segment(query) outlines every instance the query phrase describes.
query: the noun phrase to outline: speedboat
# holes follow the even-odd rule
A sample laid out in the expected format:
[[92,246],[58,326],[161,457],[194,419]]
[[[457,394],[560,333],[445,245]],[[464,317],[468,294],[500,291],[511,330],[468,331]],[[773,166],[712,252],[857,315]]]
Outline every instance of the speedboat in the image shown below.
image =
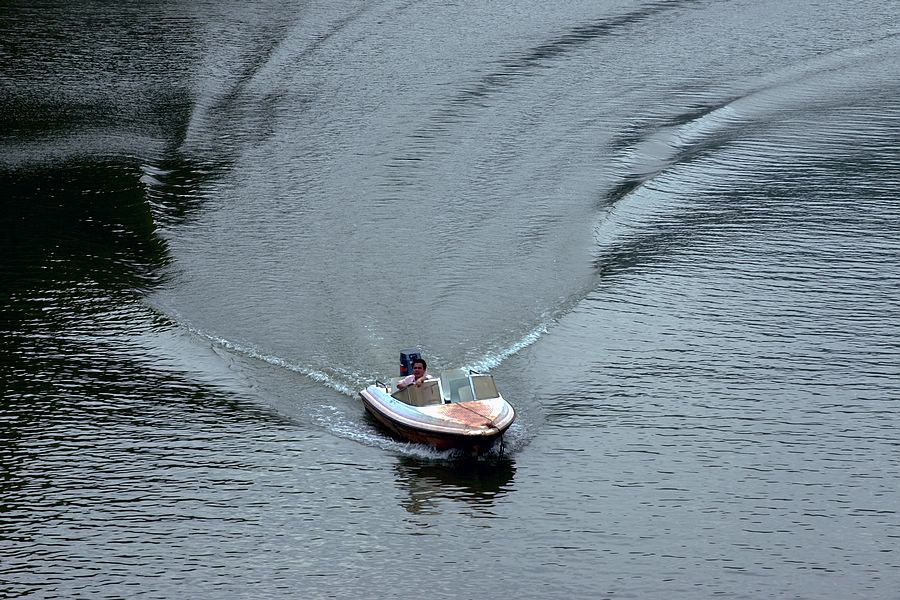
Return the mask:
[[439,378],[422,382],[419,386],[411,385],[401,390],[396,389],[400,378],[395,378],[389,383],[378,381],[359,392],[367,411],[386,428],[399,438],[410,442],[425,444],[444,450],[457,449],[474,453],[488,451],[510,426],[515,418],[515,410],[499,393],[491,375],[463,369],[452,369],[441,372]]

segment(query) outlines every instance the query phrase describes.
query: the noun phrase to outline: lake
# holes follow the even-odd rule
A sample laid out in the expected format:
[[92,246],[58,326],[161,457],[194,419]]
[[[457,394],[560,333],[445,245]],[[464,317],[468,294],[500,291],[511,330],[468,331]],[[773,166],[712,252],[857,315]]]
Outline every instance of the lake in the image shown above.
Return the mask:
[[[0,373],[0,598],[449,598],[896,598],[900,587],[900,91],[900,29],[892,2],[740,1],[400,2],[266,0],[256,3],[5,3],[0,20],[0,184],[3,196]],[[420,348],[433,372],[461,366],[491,373],[519,415],[499,448],[476,460],[392,439],[365,412],[357,392],[376,378],[394,377],[401,349]]]

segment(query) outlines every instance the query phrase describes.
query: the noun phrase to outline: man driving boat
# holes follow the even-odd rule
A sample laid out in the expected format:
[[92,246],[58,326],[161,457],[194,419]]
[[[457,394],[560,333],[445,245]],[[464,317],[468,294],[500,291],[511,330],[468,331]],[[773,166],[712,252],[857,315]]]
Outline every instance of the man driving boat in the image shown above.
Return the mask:
[[400,380],[397,384],[398,389],[402,390],[409,386],[414,384],[419,387],[426,381],[438,380],[437,378],[427,373],[427,364],[425,360],[421,358],[414,358],[412,362],[412,374],[407,376]]

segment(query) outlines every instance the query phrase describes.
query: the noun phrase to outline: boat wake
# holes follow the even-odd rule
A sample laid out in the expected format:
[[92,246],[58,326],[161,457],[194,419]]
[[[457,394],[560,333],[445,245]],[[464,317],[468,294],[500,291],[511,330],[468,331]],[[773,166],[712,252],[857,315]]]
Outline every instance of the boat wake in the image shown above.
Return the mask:
[[334,373],[329,373],[324,370],[317,369],[295,363],[274,355],[266,353],[251,345],[238,343],[187,325],[187,330],[193,335],[230,352],[236,353],[245,357],[261,361],[277,367],[286,369],[304,376],[310,380],[324,385],[340,393],[351,397],[356,395],[357,390],[354,386],[355,376],[352,381],[348,379],[352,374],[346,371],[342,372],[336,368]]
[[[236,377],[227,378],[219,374],[215,380],[251,393],[280,415],[299,422],[311,424],[338,437],[406,456],[433,461],[454,461],[465,455],[457,450],[439,450],[427,445],[398,441],[369,420],[357,398],[358,391],[384,375],[374,375],[340,367],[324,369],[302,364],[265,351],[252,344],[233,340],[195,326],[165,312],[162,307],[149,305],[152,310],[185,336],[185,341],[212,349],[211,357],[217,356]],[[466,368],[485,373],[534,343],[550,329],[553,317],[549,318],[509,344],[502,344],[469,364]],[[489,457],[517,451],[529,438],[527,424],[517,421],[504,433],[503,441],[484,454]],[[251,365],[261,363],[302,376],[307,382],[306,388],[294,378],[286,378],[260,372]],[[337,396],[314,391],[320,386],[332,390]],[[197,355],[182,348],[179,353],[184,359]],[[351,398],[353,402],[339,401],[340,396]],[[217,370],[204,363],[198,368]],[[242,364],[241,358],[250,359]]]
[[[725,145],[762,127],[815,110],[820,111],[851,105],[879,91],[883,83],[880,75],[896,61],[900,34],[890,34],[864,45],[839,50],[798,65],[791,65],[781,70],[741,85],[728,99],[670,119],[669,123],[654,126],[652,130],[632,139],[630,134],[621,143],[614,171],[620,173],[622,180],[610,195],[614,204],[628,200],[645,186],[671,169]],[[875,65],[860,69],[860,63]]]
[[487,353],[484,357],[469,364],[465,368],[480,372],[488,372],[498,366],[508,358],[518,353],[525,348],[533,344],[548,331],[552,321],[548,320],[535,327],[519,339],[508,345],[496,351]]
[[[192,335],[227,351],[297,373],[312,381],[323,385],[348,397],[356,397],[359,390],[385,374],[366,373],[337,367],[325,369],[315,368],[293,362],[272,354],[267,353],[250,344],[237,342],[189,325],[183,327]],[[518,339],[489,352],[482,357],[468,363],[464,368],[480,372],[488,372],[497,367],[505,361],[539,340],[541,336],[547,333],[555,320],[556,316],[551,316]]]

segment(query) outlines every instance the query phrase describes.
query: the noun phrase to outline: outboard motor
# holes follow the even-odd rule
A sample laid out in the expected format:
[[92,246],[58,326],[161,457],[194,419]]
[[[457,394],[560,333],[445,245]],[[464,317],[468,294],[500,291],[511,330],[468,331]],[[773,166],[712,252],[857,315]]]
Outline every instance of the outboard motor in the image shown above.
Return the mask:
[[421,356],[420,352],[414,349],[405,350],[400,352],[400,376],[405,377],[412,373],[412,363],[414,359],[420,359]]

